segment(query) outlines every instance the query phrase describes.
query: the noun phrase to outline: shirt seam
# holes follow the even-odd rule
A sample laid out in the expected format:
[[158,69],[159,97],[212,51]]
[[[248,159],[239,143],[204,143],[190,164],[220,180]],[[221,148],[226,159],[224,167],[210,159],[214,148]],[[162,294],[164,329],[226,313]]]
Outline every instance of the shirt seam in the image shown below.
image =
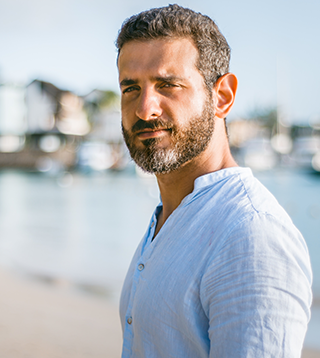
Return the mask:
[[253,203],[251,198],[249,194],[245,184],[240,174],[241,173],[238,173],[239,181],[240,181],[243,188],[246,194],[246,196],[248,199],[252,207],[256,213],[267,213],[264,211],[259,211],[255,206]]

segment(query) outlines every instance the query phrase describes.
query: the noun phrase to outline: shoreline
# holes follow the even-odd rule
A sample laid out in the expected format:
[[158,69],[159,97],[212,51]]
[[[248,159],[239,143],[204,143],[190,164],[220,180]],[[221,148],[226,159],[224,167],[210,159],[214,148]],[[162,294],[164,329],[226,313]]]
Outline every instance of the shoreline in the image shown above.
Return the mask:
[[[0,355],[9,358],[23,358],[27,357],[38,358],[54,358],[58,357],[65,358],[120,358],[121,352],[122,336],[117,304],[111,302],[104,296],[87,293],[74,289],[69,285],[44,283],[36,279],[25,277],[0,267],[0,280],[1,284],[0,307]],[[305,348],[302,354],[302,358],[320,358],[320,351]]]

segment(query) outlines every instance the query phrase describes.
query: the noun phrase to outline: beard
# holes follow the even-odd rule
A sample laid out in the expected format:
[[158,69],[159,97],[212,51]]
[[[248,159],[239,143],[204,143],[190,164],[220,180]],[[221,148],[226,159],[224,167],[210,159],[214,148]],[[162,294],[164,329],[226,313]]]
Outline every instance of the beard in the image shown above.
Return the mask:
[[[188,122],[188,126],[184,128],[180,128],[170,122],[166,122],[160,119],[156,119],[151,121],[138,120],[132,128],[130,132],[122,127],[122,131],[125,142],[132,158],[141,169],[147,172],[155,174],[166,174],[178,169],[184,164],[192,160],[204,151],[207,147],[212,137],[214,130],[214,119],[215,113],[212,107],[212,102],[207,99],[203,110],[200,116],[194,118]],[[134,142],[135,137],[134,132],[140,130],[147,129],[167,129],[170,133],[171,146],[163,148],[159,147],[162,138],[151,138],[142,141],[143,148],[138,148]]]

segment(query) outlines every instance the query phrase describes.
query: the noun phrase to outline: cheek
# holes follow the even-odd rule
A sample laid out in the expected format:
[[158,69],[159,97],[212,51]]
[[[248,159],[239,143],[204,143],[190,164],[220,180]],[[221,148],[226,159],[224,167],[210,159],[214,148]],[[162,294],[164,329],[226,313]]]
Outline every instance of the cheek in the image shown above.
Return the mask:
[[121,107],[121,112],[122,126],[127,130],[131,129],[132,125],[133,125],[132,120],[132,112],[122,106]]
[[178,131],[179,129],[184,130],[190,127],[190,123],[192,123],[195,118],[199,118],[200,115],[201,117],[202,110],[202,106],[190,105],[186,106],[180,110],[175,113],[174,122],[175,125]]
[[205,95],[203,91],[195,91],[191,93],[187,96],[181,96],[174,104],[170,105],[171,111],[172,109],[172,114],[176,120],[176,123],[182,127],[190,118],[197,117],[201,114],[207,102],[207,99]]

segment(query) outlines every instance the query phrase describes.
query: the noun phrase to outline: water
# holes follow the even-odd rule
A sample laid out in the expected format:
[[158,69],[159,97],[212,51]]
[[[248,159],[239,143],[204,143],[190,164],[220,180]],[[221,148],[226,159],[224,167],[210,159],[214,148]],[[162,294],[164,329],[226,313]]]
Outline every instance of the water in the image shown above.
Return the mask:
[[[145,231],[152,212],[158,201],[158,191],[156,182],[153,178],[143,179],[130,173],[116,173],[84,175],[78,174],[69,174],[56,178],[43,175],[9,171],[2,171],[0,175],[0,264],[55,283],[71,282],[80,287],[106,294],[111,299],[117,301],[125,274],[135,249]],[[278,170],[254,174],[266,185],[288,212],[305,238],[309,248],[314,274],[313,291],[318,303],[320,299],[320,203],[320,176],[313,175],[297,171]],[[306,346],[320,349],[320,341],[318,337],[320,330],[320,307],[314,304],[312,317],[306,339]]]
[[117,299],[131,257],[146,228],[150,215],[158,201],[158,190],[154,179],[139,179],[132,175],[94,175],[90,176],[72,175],[72,186],[69,178],[51,178],[46,176],[12,172],[1,172],[0,177],[0,263],[47,280],[70,281],[80,284],[103,287],[113,299]]

